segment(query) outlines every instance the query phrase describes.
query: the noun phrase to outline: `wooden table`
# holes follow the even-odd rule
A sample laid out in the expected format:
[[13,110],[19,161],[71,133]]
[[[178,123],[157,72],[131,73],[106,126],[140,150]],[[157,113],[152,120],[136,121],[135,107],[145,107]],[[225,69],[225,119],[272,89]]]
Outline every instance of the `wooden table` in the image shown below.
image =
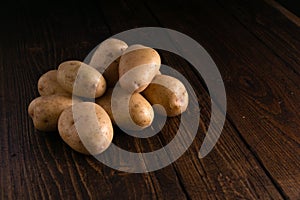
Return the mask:
[[[299,27],[267,3],[257,0],[216,0],[191,3],[184,1],[165,2],[153,0],[144,2],[131,0],[118,2],[113,0],[108,3],[76,1],[65,3],[55,2],[28,4],[21,3],[1,7],[0,60],[1,90],[0,178],[1,194],[0,199],[132,199],[300,199],[300,31]],[[157,171],[143,174],[127,173],[109,168],[92,157],[84,156],[73,151],[61,140],[57,132],[51,133],[42,133],[35,130],[27,112],[28,103],[37,96],[37,79],[48,70],[57,68],[58,64],[64,60],[77,59],[82,60],[93,47],[114,34],[130,29],[145,26],[167,27],[187,34],[201,44],[209,53],[217,65],[225,83],[228,107],[225,125],[219,141],[207,157],[199,160],[198,153],[209,124],[211,109],[210,98],[204,83],[192,70],[190,66],[184,59],[162,51],[162,62],[180,71],[191,83],[196,92],[201,110],[198,134],[190,147],[177,161],[166,167]],[[165,129],[155,137],[143,140],[129,137],[119,131],[115,132],[114,143],[125,149],[136,152],[156,150],[167,144],[174,136],[174,129],[179,118],[168,119]],[[38,4],[40,9],[33,8]]]

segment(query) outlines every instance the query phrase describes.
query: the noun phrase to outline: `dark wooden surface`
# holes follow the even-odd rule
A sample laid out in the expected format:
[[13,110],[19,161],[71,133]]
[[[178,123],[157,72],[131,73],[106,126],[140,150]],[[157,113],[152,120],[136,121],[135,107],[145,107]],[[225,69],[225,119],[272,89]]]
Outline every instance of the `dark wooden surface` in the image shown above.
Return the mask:
[[298,16],[300,16],[300,9],[299,2],[291,0],[277,0],[277,2],[278,2],[284,7],[291,11],[293,13],[297,15]]
[[[300,48],[300,28],[274,8],[262,1],[254,0],[222,0],[202,1],[195,3],[184,1],[130,1],[90,2],[76,1],[65,3],[52,1],[27,4],[24,1],[1,7],[0,59],[1,93],[0,175],[1,199],[144,199],[300,199]],[[155,172],[140,174],[133,174],[117,171],[105,166],[93,158],[76,153],[63,143],[57,132],[50,133],[41,133],[36,131],[27,113],[27,107],[30,101],[37,96],[37,80],[46,71],[56,68],[61,61],[72,59],[82,60],[91,49],[109,36],[129,29],[144,26],[157,26],[170,28],[188,35],[201,44],[210,54],[218,66],[224,80],[227,94],[228,108],[225,126],[219,141],[211,153],[203,159],[198,159],[198,152],[209,124],[211,108],[210,99],[203,81],[182,58],[162,51],[162,61],[182,73],[191,83],[196,92],[201,110],[200,128],[194,142],[184,155],[171,165]],[[178,118],[169,119],[161,134],[149,139],[129,139],[119,131],[115,134],[114,143],[131,151],[152,151],[166,145],[174,136]]]

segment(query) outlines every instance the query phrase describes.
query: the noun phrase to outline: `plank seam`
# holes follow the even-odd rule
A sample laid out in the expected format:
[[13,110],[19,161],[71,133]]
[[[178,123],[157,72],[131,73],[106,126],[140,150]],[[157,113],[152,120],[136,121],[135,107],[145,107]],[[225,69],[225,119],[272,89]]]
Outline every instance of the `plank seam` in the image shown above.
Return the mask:
[[280,12],[287,18],[295,24],[300,27],[300,20],[298,16],[297,16],[293,13],[287,9],[279,3],[273,0],[264,0],[265,2],[271,6],[276,9]]
[[[225,13],[229,14],[234,19],[246,30],[260,42],[269,50],[282,62],[293,72],[297,75],[300,76],[300,72],[299,72],[289,63],[284,60],[280,54],[279,54],[272,48],[260,38],[255,34],[252,30],[248,29],[248,27],[233,14],[220,3],[219,0],[216,0],[216,2],[223,10],[224,8]],[[285,43],[287,44],[288,43],[284,41],[284,43]],[[273,35],[273,33],[270,34]]]
[[[225,116],[229,123],[235,131],[236,132],[238,136],[244,144],[247,150],[248,149],[253,155],[253,156],[257,163],[265,173],[266,175],[270,180],[281,196],[282,198],[287,199],[288,197],[284,192],[277,182],[273,178],[257,155],[252,149],[252,148],[247,142],[235,125],[228,114]],[[163,25],[145,2],[145,6],[149,11],[150,13],[156,21],[161,27],[165,27]],[[199,78],[200,81],[202,85],[208,93],[205,82],[202,79],[200,74],[196,73],[196,74]],[[292,69],[294,73],[298,74],[293,67],[289,67],[291,66],[287,64],[288,67]],[[234,17],[234,19],[238,21],[244,28],[246,28],[241,22]],[[259,39],[260,43],[261,41],[269,50],[269,47],[263,42]],[[226,10],[219,2],[218,3],[222,9]],[[219,106],[218,102],[215,102],[218,108],[220,109],[220,104]],[[282,59],[282,58],[278,56],[280,55],[275,54],[281,61]],[[194,67],[191,67],[191,68],[195,73]],[[191,66],[191,64],[189,63],[187,64]],[[175,169],[176,173],[177,175],[177,171]],[[249,33],[253,34],[252,32]],[[250,31],[247,29],[246,29],[246,30]],[[274,54],[273,50],[272,51]],[[181,181],[180,182],[182,185]]]
[[[188,194],[182,183],[177,171],[176,170],[173,164],[171,164],[173,170],[176,175],[176,176],[179,181],[178,180],[179,184],[179,185],[182,191],[186,198],[187,199],[191,199]],[[103,19],[105,26],[107,27],[110,34],[111,36],[112,34],[112,30],[104,14],[102,8],[101,10],[101,6],[99,6],[100,14]],[[153,186],[153,187],[155,191],[155,194],[156,198],[159,196],[156,190],[156,188],[152,178],[150,174],[151,185]],[[159,138],[159,139],[161,143],[161,138]],[[145,5],[147,9],[149,8]],[[94,2],[97,4],[99,3]],[[152,15],[151,11],[150,14]],[[157,21],[157,19],[154,20]],[[159,23],[158,21],[157,23]]]
[[[254,148],[260,144],[267,136],[266,136],[263,138],[257,143],[256,143],[254,147],[250,146],[240,132],[228,114],[226,118],[232,127],[237,133],[239,137],[245,145],[249,151],[250,151],[257,163],[265,173],[266,175],[270,180],[279,193],[284,199],[288,199],[288,197],[287,195],[280,186],[277,182],[272,176],[264,165],[262,161],[254,150]],[[246,156],[247,158],[247,155]]]
[[[171,164],[174,171],[178,179],[179,184],[183,192],[187,199],[193,199],[189,196],[188,192],[185,187],[183,182],[182,181],[181,177],[180,177],[178,172],[175,166],[174,167],[174,163]],[[148,11],[150,15],[154,18],[155,22],[161,27],[164,27],[162,23],[161,23],[157,17],[153,12],[146,2],[143,2],[145,7]],[[163,138],[159,138],[160,140]]]

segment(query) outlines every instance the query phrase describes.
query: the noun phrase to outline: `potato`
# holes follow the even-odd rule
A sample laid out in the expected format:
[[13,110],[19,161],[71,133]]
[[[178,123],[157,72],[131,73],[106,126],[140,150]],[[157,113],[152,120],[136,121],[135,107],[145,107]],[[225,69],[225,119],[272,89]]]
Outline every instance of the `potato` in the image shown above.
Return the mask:
[[57,81],[57,70],[50,70],[41,76],[38,82],[38,91],[41,96],[50,96],[48,95],[58,94],[71,95],[71,94],[61,87],[61,86]]
[[140,92],[144,90],[150,83],[154,77],[158,73],[161,64],[161,60],[159,55],[154,49],[140,45],[132,45],[126,49],[121,57],[119,65],[119,71],[120,83],[121,87],[131,92]]
[[147,100],[153,105],[154,104],[159,104],[163,106],[164,107],[162,108],[160,107],[156,110],[159,114],[164,115],[164,113],[163,108],[165,109],[167,116],[176,116],[182,113],[187,109],[188,103],[188,94],[184,85],[177,79],[173,77],[166,75],[156,75],[149,86],[142,93]]
[[57,76],[57,80],[60,85],[66,90],[74,95],[83,97],[90,98],[100,97],[105,92],[106,88],[106,82],[102,75],[98,71],[92,67],[79,61],[67,61],[60,64],[58,68]]
[[119,79],[118,69],[120,58],[122,54],[128,46],[125,42],[117,39],[111,38],[109,38],[101,43],[97,48],[93,54],[89,63],[89,65],[95,68],[101,73],[102,73],[107,83],[107,87],[112,87],[116,84]]
[[75,105],[64,110],[59,119],[58,126],[59,133],[62,139],[73,149],[78,152],[85,154],[90,154],[95,155],[100,153],[107,149],[111,143],[113,138],[113,129],[111,121],[108,115],[103,108],[96,104],[91,102],[83,102]]
[[105,93],[104,95],[99,98],[95,99],[95,103],[99,105],[107,112],[109,116],[112,121],[113,124],[115,124],[115,123],[112,112],[111,107],[111,98],[112,96],[113,88],[108,88]]
[[28,112],[33,121],[33,123],[36,129],[47,132],[49,131],[53,131],[57,130],[57,127],[58,119],[63,110],[69,107],[75,103],[81,102],[79,101],[81,100],[77,99],[72,100],[71,96],[53,95],[49,95],[51,96],[42,96],[35,99],[30,103],[28,108]]
[[[118,94],[118,98],[113,100],[115,101],[113,103],[111,102],[113,89],[111,88],[107,90],[104,96],[100,97],[101,98],[96,99],[96,103],[103,107],[109,115],[115,125],[116,123],[113,115],[111,106],[116,104],[115,108],[117,113],[118,121],[117,125],[124,129],[131,130],[141,130],[151,125],[154,117],[154,112],[150,104],[143,96],[138,93],[133,93],[132,96],[126,91],[120,88],[119,87]],[[122,105],[126,106],[126,98],[130,98],[129,103],[129,108],[127,111],[129,111],[129,115],[126,115],[126,110]]]

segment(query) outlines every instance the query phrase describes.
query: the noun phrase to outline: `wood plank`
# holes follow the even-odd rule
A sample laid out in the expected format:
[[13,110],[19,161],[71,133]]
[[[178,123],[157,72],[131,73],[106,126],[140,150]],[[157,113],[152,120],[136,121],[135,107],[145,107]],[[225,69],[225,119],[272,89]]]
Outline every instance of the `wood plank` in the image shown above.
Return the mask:
[[[299,198],[299,161],[299,126],[299,116],[294,112],[299,109],[299,88],[297,84],[299,81],[299,76],[271,51],[259,40],[250,33],[234,18],[213,2],[207,3],[203,6],[191,5],[188,6],[183,3],[172,6],[168,5],[156,7],[154,1],[148,2],[152,11],[164,26],[176,29],[191,36],[201,43],[209,52],[213,57],[219,67],[224,79],[227,92],[228,104],[228,116],[231,122],[241,134],[242,138],[247,142],[251,151],[256,155],[258,160],[267,171],[275,185],[285,197],[294,198]],[[190,13],[190,15],[180,18],[175,16],[184,16],[184,13]],[[209,8],[214,7],[213,14]],[[273,16],[278,19],[278,14]],[[291,37],[287,32],[287,38]],[[245,16],[239,15],[242,19]],[[199,16],[195,13],[201,13]],[[296,36],[293,40],[297,40]],[[285,74],[284,78],[281,74]]]
[[298,2],[290,0],[276,0],[278,3],[279,4],[287,9],[291,12],[292,12],[299,17],[300,17],[300,8]]
[[282,60],[287,66],[292,68],[296,74],[300,75],[300,60],[299,56],[300,52],[300,47],[299,49],[300,41],[299,36],[300,32],[300,28],[287,18],[283,15],[277,10],[271,7],[264,2],[260,1],[245,1],[242,3],[235,1],[226,1],[218,0],[219,3],[232,15],[249,30],[258,38]]
[[[239,137],[238,134],[227,120],[220,139],[212,152],[205,159],[199,159],[197,154],[203,141],[203,135],[207,130],[210,118],[210,109],[209,96],[203,87],[198,87],[201,83],[190,69],[188,65],[181,60],[174,59],[174,55],[164,55],[167,61],[166,62],[178,70],[180,70],[188,77],[195,82],[195,87],[197,86],[197,92],[201,108],[201,121],[200,136],[197,137],[187,154],[174,163],[175,167],[181,175],[181,179],[192,199],[199,197],[208,198],[244,198],[257,199],[261,198],[265,199],[274,198],[281,198],[276,189],[264,172],[254,156],[252,154]],[[193,188],[198,188],[197,185],[206,185],[201,191]],[[199,183],[196,179],[201,177],[203,183]],[[171,134],[166,134],[165,138],[171,137]],[[199,174],[199,176],[195,176],[195,172]],[[203,196],[206,192],[208,196]]]
[[271,6],[278,10],[284,15],[291,21],[297,25],[298,26],[300,26],[300,20],[298,16],[297,16],[288,9],[286,8],[282,5],[276,1],[274,0],[265,0],[265,2],[269,4]]
[[[226,129],[224,133],[226,139],[221,138],[220,143],[216,149],[222,149],[202,161],[199,159],[197,154],[200,148],[200,145],[203,139],[203,133],[209,121],[210,100],[204,88],[198,78],[191,70],[187,63],[179,59],[174,59],[174,55],[163,54],[163,60],[170,65],[179,71],[195,83],[193,88],[197,88],[196,92],[202,109],[201,116],[204,116],[201,121],[202,127],[199,131],[201,133],[194,142],[192,148],[177,161],[173,164],[189,198],[201,198],[205,199],[214,198],[231,198],[235,197],[256,198],[282,198],[265,174],[249,150],[244,145],[233,128],[226,122]],[[124,27],[120,27],[115,23],[122,24],[126,24],[130,27],[135,27],[135,24],[140,24],[148,26],[159,25],[152,18],[147,9],[141,4],[130,1],[126,5],[126,9],[128,6],[129,13],[124,13],[121,6],[116,6],[116,4],[101,4],[102,10],[106,19],[107,23],[111,25],[112,33],[117,33],[124,30]],[[161,138],[163,142],[174,137],[174,131],[165,131]],[[222,151],[228,146],[237,148],[230,151],[228,157],[224,156]],[[125,17],[131,16],[135,14],[135,19],[142,15],[142,20],[133,22]],[[113,10],[118,13],[122,13],[122,18],[113,14]],[[232,167],[238,165],[242,163],[244,167],[237,167],[237,170]],[[240,158],[236,162],[233,158]],[[255,166],[256,171],[253,170],[253,166]],[[233,166],[229,165],[234,161]],[[237,178],[230,179],[232,176]],[[267,187],[262,187],[263,184]],[[227,183],[232,182],[232,184]]]

